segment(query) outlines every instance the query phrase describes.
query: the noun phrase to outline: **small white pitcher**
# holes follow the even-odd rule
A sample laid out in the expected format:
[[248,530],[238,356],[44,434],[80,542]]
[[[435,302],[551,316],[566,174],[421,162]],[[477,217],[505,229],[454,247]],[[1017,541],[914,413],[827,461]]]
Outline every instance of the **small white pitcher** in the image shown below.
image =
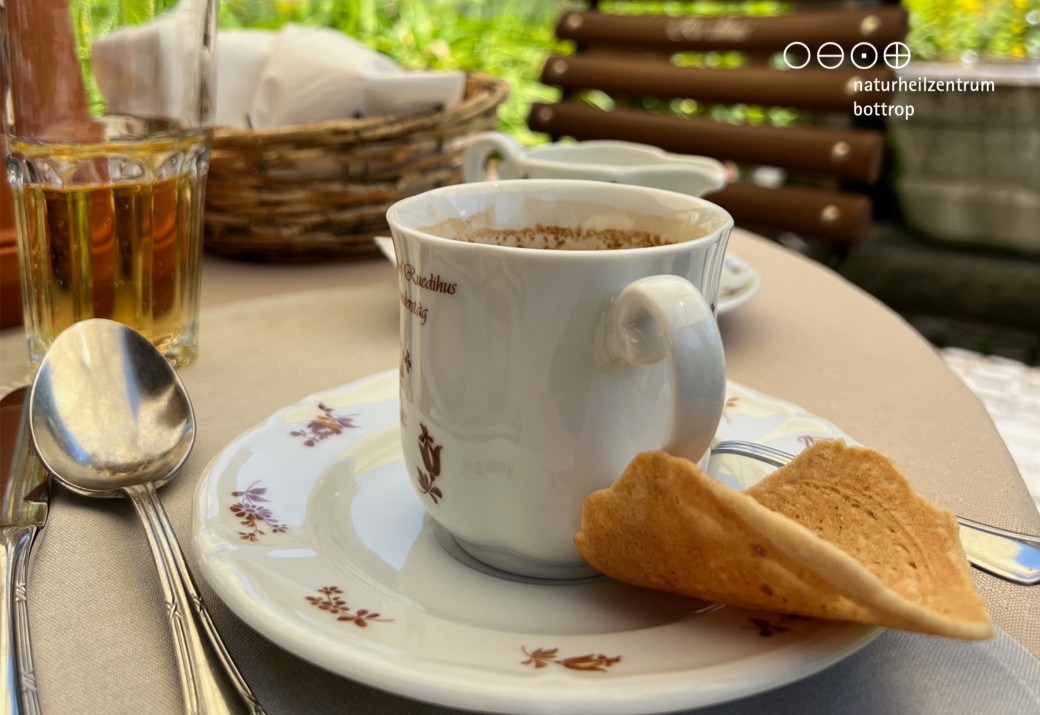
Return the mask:
[[672,154],[648,145],[619,141],[589,141],[566,144],[557,143],[526,149],[510,136],[497,132],[485,132],[474,136],[464,153],[463,176],[466,182],[488,180],[488,161],[494,153],[500,156],[500,162],[497,166],[497,178],[506,179],[531,178],[584,179],[636,185],[675,191],[694,196],[700,196],[722,188],[726,182],[725,169],[721,163],[707,157]]

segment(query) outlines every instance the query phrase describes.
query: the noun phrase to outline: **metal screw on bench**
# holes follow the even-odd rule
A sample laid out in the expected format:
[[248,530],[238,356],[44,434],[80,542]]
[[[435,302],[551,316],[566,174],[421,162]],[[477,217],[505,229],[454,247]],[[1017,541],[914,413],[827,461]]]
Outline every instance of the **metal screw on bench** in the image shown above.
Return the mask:
[[860,31],[863,36],[869,36],[878,30],[882,24],[880,19],[875,15],[870,15],[862,20],[860,27]]

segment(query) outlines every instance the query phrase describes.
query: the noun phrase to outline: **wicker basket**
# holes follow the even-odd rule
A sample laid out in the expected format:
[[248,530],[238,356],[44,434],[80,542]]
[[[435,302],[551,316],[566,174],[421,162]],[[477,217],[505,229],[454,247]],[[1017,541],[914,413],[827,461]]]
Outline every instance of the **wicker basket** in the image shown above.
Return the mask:
[[384,212],[396,200],[437,186],[461,182],[461,155],[466,137],[497,127],[497,107],[509,95],[506,82],[473,72],[467,76],[464,101],[445,110],[433,110],[411,115],[335,121],[255,131],[221,128],[215,134],[206,191],[205,220],[205,247],[214,253],[266,261],[304,261],[369,257],[378,252],[370,238],[388,231]]

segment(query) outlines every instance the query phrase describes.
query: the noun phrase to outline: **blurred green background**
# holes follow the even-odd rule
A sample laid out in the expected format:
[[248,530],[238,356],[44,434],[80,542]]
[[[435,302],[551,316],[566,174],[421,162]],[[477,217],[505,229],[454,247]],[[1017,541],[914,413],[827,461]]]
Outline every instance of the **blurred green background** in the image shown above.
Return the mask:
[[[393,57],[402,66],[416,68],[480,70],[506,79],[512,88],[511,98],[500,108],[501,127],[527,144],[541,140],[526,130],[527,112],[532,102],[556,100],[556,91],[537,82],[547,53],[569,49],[554,38],[554,23],[564,9],[584,7],[586,3],[562,0],[221,0],[220,25],[224,28],[277,28],[288,22],[336,28]],[[931,60],[990,59],[1008,60],[1040,58],[1040,0],[904,0],[912,18],[908,43],[914,58]],[[672,2],[605,0],[599,4],[603,10],[632,13],[653,12],[712,15],[732,13],[767,15],[786,11],[788,3],[773,0]],[[711,65],[740,64],[739,56],[720,56],[715,54],[690,60]],[[770,121],[785,124],[786,116],[734,117],[734,121]],[[754,107],[741,110],[756,115]]]
[[[526,131],[526,118],[531,102],[556,100],[556,92],[537,81],[547,54],[569,49],[554,38],[554,24],[563,10],[587,6],[577,0],[220,0],[220,28],[278,28],[288,23],[335,28],[388,55],[407,68],[480,70],[503,78],[511,84],[511,97],[500,109],[501,127],[527,144],[542,140]],[[1040,0],[903,0],[912,17],[907,43],[915,60],[991,60],[1008,61],[1040,59]],[[784,12],[791,3],[771,0],[668,2],[650,2],[643,0],[602,0],[599,7],[610,12],[718,15],[723,14],[769,15]],[[179,0],[71,0],[80,20],[99,25],[115,21],[114,11],[131,20],[145,8],[173,7]],[[755,107],[736,107],[726,117],[733,121],[786,123],[792,119],[782,108],[768,114]],[[740,65],[739,53],[680,56],[677,61],[716,66]],[[676,106],[671,109],[680,113],[697,113],[697,107]]]

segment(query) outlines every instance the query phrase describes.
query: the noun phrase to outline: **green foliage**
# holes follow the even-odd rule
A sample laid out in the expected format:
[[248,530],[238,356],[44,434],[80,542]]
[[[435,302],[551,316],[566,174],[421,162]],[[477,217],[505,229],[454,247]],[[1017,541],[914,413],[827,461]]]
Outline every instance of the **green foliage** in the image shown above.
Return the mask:
[[[512,89],[509,99],[499,108],[500,127],[526,144],[544,142],[546,137],[529,132],[526,119],[532,102],[555,102],[560,92],[539,82],[542,67],[549,53],[569,51],[568,44],[554,38],[556,18],[567,9],[588,6],[577,0],[350,0],[222,0],[219,26],[226,28],[278,28],[287,23],[336,28],[392,58],[406,68],[479,70],[506,80]],[[724,14],[772,15],[783,11],[788,3],[775,0],[667,2],[636,2],[621,0],[605,0],[600,7],[611,12],[719,15]],[[675,61],[692,66],[738,66],[744,61],[739,53],[687,53]],[[757,108],[751,108],[751,121],[762,121]],[[688,113],[698,111],[685,106],[677,109]],[[596,96],[587,99],[596,104]]]
[[[384,53],[406,68],[479,70],[505,79],[511,87],[511,96],[499,110],[501,128],[527,144],[543,142],[546,137],[530,133],[525,123],[531,103],[557,100],[559,91],[539,83],[541,68],[550,52],[568,52],[568,45],[555,39],[555,21],[565,9],[586,7],[578,0],[267,0],[221,0],[220,27],[277,29],[287,23],[335,28]],[[1040,57],[1040,0],[905,0],[912,17],[908,44],[915,59],[956,59],[969,52],[983,58],[1011,58]],[[777,0],[705,0],[650,2],[643,0],[601,0],[601,9],[612,12],[717,15],[727,14],[772,15],[787,11],[790,3]],[[723,117],[731,121],[791,123],[797,116],[788,110],[742,106]],[[739,66],[744,61],[740,53],[686,53],[674,59],[680,65],[722,67]],[[695,115],[703,109],[688,101],[670,109],[681,114]],[[161,2],[173,0],[122,0],[126,3]],[[592,94],[586,99],[595,105],[602,100]],[[713,106],[712,112],[725,111]]]
[[1009,59],[1040,58],[1040,0],[906,0],[905,4],[911,15],[911,24],[907,42],[915,59],[934,60],[962,59],[966,57],[984,59]]
[[449,70],[473,70],[488,73],[506,80],[511,88],[510,98],[499,108],[501,128],[526,144],[541,140],[526,128],[527,113],[532,102],[556,100],[559,92],[538,82],[542,66],[549,53],[564,47],[554,36],[555,19],[568,3],[538,0],[274,0],[265,3],[253,0],[222,0],[219,25],[224,28],[278,28],[288,23],[335,28],[388,55],[403,67]]

